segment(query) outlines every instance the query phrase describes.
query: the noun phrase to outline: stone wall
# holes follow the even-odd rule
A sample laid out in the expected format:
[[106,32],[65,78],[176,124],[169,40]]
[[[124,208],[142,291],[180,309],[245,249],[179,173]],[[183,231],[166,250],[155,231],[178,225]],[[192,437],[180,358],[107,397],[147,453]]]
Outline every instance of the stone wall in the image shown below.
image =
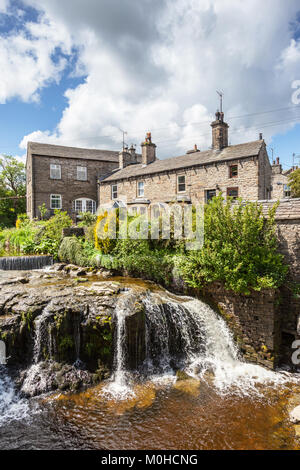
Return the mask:
[[[295,339],[300,339],[300,298],[292,288],[293,284],[300,283],[300,199],[287,199],[281,201],[276,213],[276,218],[279,241],[279,250],[284,255],[286,263],[291,267],[286,284],[279,291],[269,290],[258,292],[252,292],[250,296],[239,295],[227,291],[219,284],[215,284],[206,288],[204,294],[219,310],[233,331],[240,348],[246,360],[271,368],[283,362],[290,365],[294,369],[298,368],[290,361],[293,353],[292,344]],[[276,201],[262,201],[266,216],[269,208],[273,206]]]
[[[250,158],[226,162],[222,161],[191,168],[169,171],[147,176],[135,177],[114,182],[101,182],[99,186],[99,198],[100,204],[106,204],[112,202],[112,193],[111,188],[112,184],[118,184],[118,199],[137,206],[145,204],[143,201],[147,200],[153,202],[164,202],[166,203],[175,201],[179,198],[185,198],[193,203],[205,202],[205,191],[215,189],[217,193],[221,192],[226,196],[228,188],[238,188],[239,196],[245,199],[251,199],[256,200],[260,197],[265,197],[265,185],[270,185],[271,170],[266,163],[263,167],[264,155],[258,157],[251,157]],[[177,177],[181,175],[185,175],[186,183],[186,192],[178,192]],[[137,192],[137,184],[142,181],[144,182],[144,197],[139,199]],[[230,166],[234,164],[238,166],[238,176],[234,177],[230,177]]]
[[253,291],[250,296],[241,295],[225,290],[223,286],[219,283],[214,283],[204,289],[204,297],[212,306],[216,308],[226,321],[234,335],[236,341],[243,356],[247,361],[256,363],[272,369],[276,367],[280,361],[281,333],[280,328],[279,293],[274,290],[269,289],[259,292]]
[[[97,178],[106,174],[118,167],[118,162],[113,162],[85,159],[54,157],[32,155],[28,160],[27,165],[27,173],[30,179],[27,184],[27,209],[28,215],[32,218],[39,217],[38,205],[39,206],[45,203],[49,216],[54,212],[50,209],[50,194],[60,194],[62,197],[62,210],[67,211],[71,216],[72,212],[72,201],[79,198],[89,198],[97,202],[98,197],[97,190]],[[50,164],[57,164],[61,165],[61,179],[50,179]],[[87,181],[81,181],[77,180],[77,166],[82,166],[87,167]]]

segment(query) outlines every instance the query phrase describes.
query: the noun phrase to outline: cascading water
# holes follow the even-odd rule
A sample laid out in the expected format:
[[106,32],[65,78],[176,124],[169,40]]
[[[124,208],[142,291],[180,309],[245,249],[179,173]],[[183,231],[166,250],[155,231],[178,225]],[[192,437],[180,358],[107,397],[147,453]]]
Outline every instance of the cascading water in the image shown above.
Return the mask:
[[[31,395],[33,389],[38,390],[38,389],[43,390],[46,386],[46,378],[43,372],[42,367],[40,362],[42,355],[42,350],[43,344],[47,344],[46,339],[51,337],[48,331],[47,320],[52,314],[50,307],[51,303],[46,306],[41,315],[37,317],[34,323],[35,327],[34,345],[33,352],[33,364],[27,371],[25,379],[22,386],[22,391],[26,394]],[[48,344],[52,349],[52,345],[50,345],[48,340]]]
[[[191,376],[214,385],[220,393],[225,393],[231,390],[243,394],[258,393],[257,384],[271,385],[284,383],[288,380],[285,374],[272,372],[257,365],[246,363],[240,357],[231,333],[224,320],[207,305],[199,300],[187,297],[173,296],[165,292],[161,294],[151,292],[142,300],[145,314],[144,328],[140,328],[140,335],[144,335],[144,342],[145,348],[143,360],[136,368],[136,374],[156,380],[171,377],[175,381],[175,371],[179,369],[184,371]],[[130,387],[132,380],[132,372],[128,366],[130,362],[128,345],[130,333],[127,323],[132,313],[131,308],[124,308],[116,310],[116,323],[115,372],[111,382],[104,391],[123,398],[134,392]],[[142,344],[141,340],[136,340],[136,344]],[[136,351],[136,355],[141,355],[140,351]]]
[[28,414],[29,409],[28,404],[25,400],[21,400],[14,388],[13,382],[8,376],[6,370],[4,366],[0,366],[0,426],[5,425],[12,420],[20,420],[26,417]]
[[28,270],[41,269],[45,267],[49,266],[53,264],[53,257],[49,256],[22,256],[18,257],[0,257],[0,270]]

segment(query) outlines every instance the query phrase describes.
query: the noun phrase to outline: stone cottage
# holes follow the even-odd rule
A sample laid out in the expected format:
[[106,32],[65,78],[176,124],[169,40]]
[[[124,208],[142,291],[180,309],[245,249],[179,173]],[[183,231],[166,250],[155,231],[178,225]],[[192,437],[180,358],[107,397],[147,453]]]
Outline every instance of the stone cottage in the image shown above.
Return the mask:
[[198,201],[207,202],[218,193],[235,198],[239,197],[249,200],[261,200],[270,199],[272,195],[272,168],[269,161],[265,143],[260,133],[258,141],[235,145],[228,145],[228,125],[224,120],[224,113],[217,112],[215,121],[211,122],[212,132],[212,149],[200,152],[197,147],[181,156],[160,160],[156,157],[156,145],[152,141],[150,132],[146,135],[146,139],[142,144],[142,159],[141,163],[132,160],[126,148],[119,155],[119,167],[104,177],[99,178],[99,201],[101,205],[112,203],[116,206],[125,202],[132,207],[146,207],[150,204],[158,202],[169,203],[182,201],[193,203]]
[[[97,182],[100,177],[119,167],[119,157],[118,152],[110,151],[69,147],[29,142],[27,149],[26,171],[27,175],[27,213],[30,218],[40,217],[39,206],[45,205],[48,211],[47,216],[53,215],[55,209],[61,209],[68,212],[76,222],[76,216],[81,212],[90,212],[95,213],[98,203]],[[142,157],[134,154],[136,149],[132,148],[128,151],[133,153],[134,159],[138,160]]]
[[215,120],[211,123],[212,133],[212,144],[210,150],[200,151],[195,144],[194,150],[187,151],[185,155],[159,160],[156,153],[156,145],[152,142],[151,133],[147,134],[145,141],[141,144],[142,154],[137,154],[134,147],[124,149],[120,152],[104,150],[78,148],[29,142],[27,152],[27,212],[30,218],[40,217],[39,207],[45,204],[48,216],[52,215],[55,209],[61,209],[68,212],[75,222],[80,212],[95,212],[99,204],[116,206],[126,203],[134,210],[148,207],[152,203],[159,202],[163,203],[182,202],[192,203],[207,202],[219,193],[235,198],[240,197],[246,200],[258,200],[281,199],[290,195],[287,183],[288,172],[283,172],[279,160],[270,164],[265,144],[261,133],[257,141],[234,145],[228,145],[228,125],[224,120],[224,112],[217,112]]

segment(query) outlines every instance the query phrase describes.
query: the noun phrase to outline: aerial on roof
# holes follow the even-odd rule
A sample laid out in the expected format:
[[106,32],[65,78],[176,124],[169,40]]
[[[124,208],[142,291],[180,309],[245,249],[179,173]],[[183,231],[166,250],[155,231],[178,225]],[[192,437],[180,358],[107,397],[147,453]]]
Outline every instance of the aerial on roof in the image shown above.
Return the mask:
[[78,158],[94,160],[101,160],[114,162],[118,162],[119,156],[119,152],[115,151],[94,149],[90,149],[64,146],[49,144],[45,144],[33,142],[28,142],[27,150],[28,154],[34,155],[45,156],[57,157],[70,158]]
[[137,164],[130,165],[124,168],[125,169],[116,170],[108,176],[101,179],[102,182],[106,182],[146,175],[184,168],[192,167],[205,164],[223,161],[245,158],[258,155],[264,143],[263,139],[251,142],[227,147],[220,151],[213,150],[209,150],[201,152],[200,151],[177,157],[174,157],[162,160],[157,160],[147,165]]

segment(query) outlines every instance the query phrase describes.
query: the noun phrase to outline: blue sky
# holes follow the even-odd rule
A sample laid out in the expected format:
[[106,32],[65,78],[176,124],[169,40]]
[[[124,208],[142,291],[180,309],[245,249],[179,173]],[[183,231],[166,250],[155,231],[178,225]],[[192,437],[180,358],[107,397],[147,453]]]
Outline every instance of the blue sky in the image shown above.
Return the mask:
[[158,157],[163,158],[183,154],[196,143],[203,150],[210,146],[210,124],[218,104],[216,89],[224,91],[224,109],[230,125],[230,144],[256,140],[260,129],[268,145],[269,155],[279,156],[286,169],[292,164],[292,153],[300,154],[300,100],[292,103],[292,93],[300,89],[300,8],[298,0],[272,0],[244,2],[237,0],[151,0],[141,0],[137,3],[130,0],[72,0],[72,9],[68,0],[0,0],[0,153],[25,156],[27,140],[119,150],[122,139],[120,128],[127,131],[127,143],[139,145],[146,131],[151,131],[158,148]]

